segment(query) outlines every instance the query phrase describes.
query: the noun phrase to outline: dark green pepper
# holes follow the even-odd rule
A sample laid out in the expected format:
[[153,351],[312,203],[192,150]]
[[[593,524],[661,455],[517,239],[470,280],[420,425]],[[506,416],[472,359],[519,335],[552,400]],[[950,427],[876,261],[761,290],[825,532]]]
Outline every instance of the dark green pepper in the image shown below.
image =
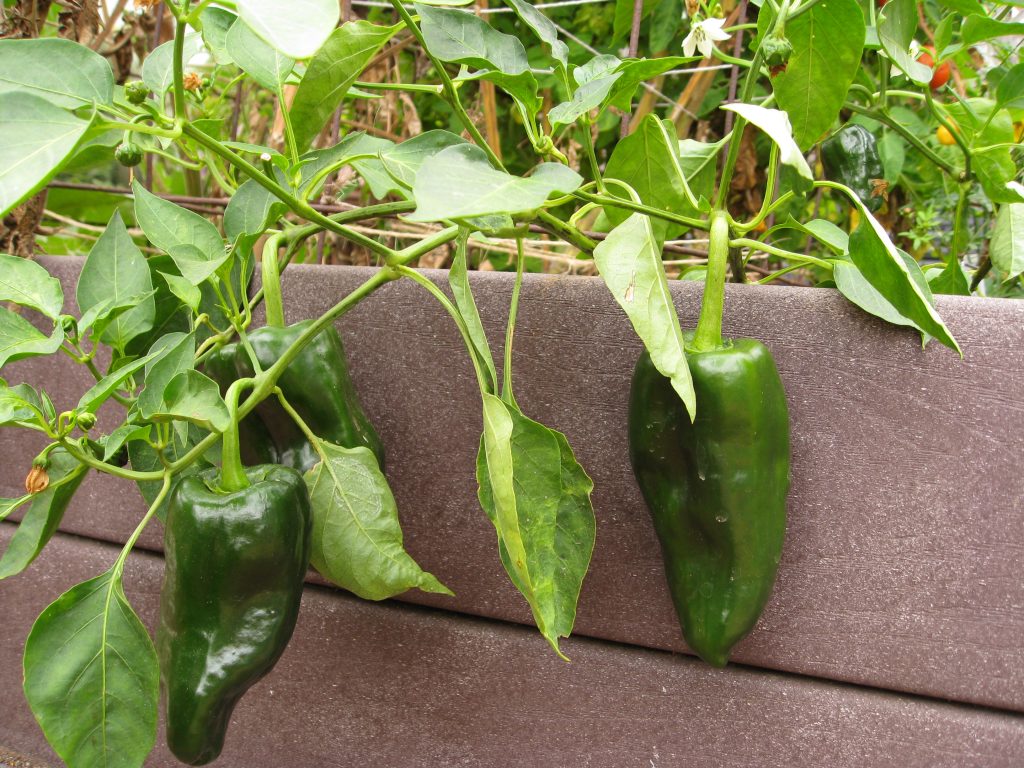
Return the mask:
[[852,124],[844,127],[823,142],[821,146],[823,165],[827,179],[843,184],[851,189],[870,211],[877,211],[885,201],[887,188],[884,171],[874,134],[861,125]]
[[[278,380],[278,384],[289,403],[306,423],[324,440],[346,448],[367,447],[375,454],[380,465],[384,466],[383,446],[373,426],[365,415],[349,373],[342,340],[334,328],[330,326],[307,344]],[[320,461],[319,455],[293,420],[273,397],[258,404],[256,411],[276,445],[279,463],[304,472]],[[266,326],[249,333],[249,341],[263,370],[271,367],[313,321],[306,321],[285,327]],[[236,357],[239,376],[251,377],[253,373],[248,356],[240,352]]]
[[789,433],[787,404],[781,381],[769,350],[755,339],[721,339],[721,308],[728,249],[728,226],[723,216],[713,216],[709,262],[703,309],[697,331],[683,334],[697,408],[693,421],[669,379],[658,371],[647,351],[640,357],[633,376],[629,412],[630,463],[652,517],[662,550],[668,585],[688,646],[715,667],[725,665],[732,647],[752,630],[772,590],[783,546],[789,478]]
[[181,761],[194,765],[206,764],[219,756],[233,709],[241,696],[273,667],[285,649],[295,626],[310,554],[311,512],[305,481],[294,469],[264,464],[244,470],[247,486],[230,492],[219,490],[217,468],[180,480],[169,499],[165,535],[165,579],[162,591],[157,643],[166,700],[168,747]]

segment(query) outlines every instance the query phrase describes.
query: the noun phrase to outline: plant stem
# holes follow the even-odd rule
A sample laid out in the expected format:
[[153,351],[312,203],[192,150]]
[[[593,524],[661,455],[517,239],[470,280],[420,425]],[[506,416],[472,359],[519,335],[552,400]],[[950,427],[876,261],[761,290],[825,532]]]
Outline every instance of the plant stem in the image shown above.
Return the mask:
[[577,191],[573,195],[578,198],[604,206],[616,207],[621,208],[679,224],[692,228],[707,229],[710,223],[706,220],[688,217],[619,198],[610,196],[595,195],[585,192]]
[[442,81],[447,98],[463,126],[470,134],[474,141],[486,154],[492,166],[500,170],[505,170],[504,165],[490,146],[466,111],[461,102],[454,84],[441,61],[431,54],[421,31],[416,24],[402,0],[390,0],[393,6],[426,55],[430,58]]
[[477,356],[474,344],[463,317],[457,308],[440,289],[428,278],[415,270],[405,266],[399,266],[395,269],[402,275],[410,278],[423,287],[438,300],[456,323],[472,362],[476,375],[479,388],[482,393],[491,393],[485,375]]
[[171,487],[172,473],[168,471],[157,473],[162,481],[162,485],[160,490],[144,516],[123,547],[114,565],[114,571],[119,579],[122,573],[125,561],[137,542],[140,536],[167,496]]
[[752,239],[744,238],[738,238],[729,241],[730,247],[747,248],[790,260],[796,260],[802,263],[809,263],[825,269],[832,269],[831,264],[827,261],[803,254],[790,251]]
[[590,254],[597,247],[597,242],[588,237],[574,226],[563,221],[546,210],[542,210],[537,213],[537,218],[559,237],[581,251]]
[[722,209],[712,212],[709,232],[708,265],[700,314],[693,341],[693,348],[699,352],[714,350],[722,346],[722,337],[721,332],[724,303],[724,290],[729,251],[729,222],[727,214]]
[[173,92],[175,120],[180,123],[186,119],[186,105],[184,85],[183,62],[185,38],[188,26],[185,18],[189,2],[185,0],[180,15],[176,20],[175,34],[173,52]]
[[243,379],[233,382],[227,391],[226,399],[231,417],[231,424],[222,436],[222,461],[220,487],[223,491],[231,493],[243,490],[250,486],[240,455],[239,432],[239,396],[243,387],[252,383],[252,379]]
[[283,328],[285,324],[280,278],[280,270],[278,262],[278,249],[283,238],[282,233],[274,233],[267,241],[262,252],[261,265],[262,284],[266,316],[266,324],[271,327]]
[[502,399],[508,403],[518,408],[512,389],[512,363],[514,331],[517,318],[519,299],[522,284],[525,258],[522,238],[517,238],[517,256],[516,275],[511,300],[506,332],[504,354]]
[[339,224],[315,210],[307,203],[297,198],[246,160],[187,123],[182,126],[182,132],[201,145],[217,154],[272,193],[299,216],[368,249],[386,260],[396,254],[393,250],[371,238],[365,236]]

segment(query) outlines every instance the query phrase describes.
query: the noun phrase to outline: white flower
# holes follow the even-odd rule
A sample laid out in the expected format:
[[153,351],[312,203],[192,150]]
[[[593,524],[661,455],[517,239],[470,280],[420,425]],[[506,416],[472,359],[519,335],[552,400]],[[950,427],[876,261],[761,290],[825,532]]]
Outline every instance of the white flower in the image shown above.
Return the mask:
[[682,43],[684,55],[688,57],[693,56],[695,50],[699,50],[702,56],[706,58],[711,57],[716,43],[720,41],[728,40],[730,35],[721,30],[726,20],[715,18],[701,20],[694,20],[689,33]]

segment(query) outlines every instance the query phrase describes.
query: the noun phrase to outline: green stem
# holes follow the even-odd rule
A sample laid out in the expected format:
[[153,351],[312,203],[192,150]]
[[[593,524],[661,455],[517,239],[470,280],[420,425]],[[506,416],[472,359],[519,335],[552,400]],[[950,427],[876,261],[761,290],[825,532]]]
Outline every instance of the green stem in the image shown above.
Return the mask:
[[123,570],[125,561],[137,542],[141,534],[163,503],[171,488],[172,473],[168,471],[157,473],[163,481],[160,490],[144,516],[123,547],[114,565],[114,570],[119,579]]
[[173,91],[175,119],[180,122],[186,120],[186,103],[184,85],[183,62],[185,38],[188,26],[185,18],[188,8],[188,0],[183,3],[181,15],[176,21],[173,55]]
[[231,493],[243,490],[250,486],[240,455],[239,432],[239,396],[242,388],[253,381],[249,379],[243,379],[235,382],[229,387],[226,398],[232,422],[228,429],[222,435],[222,461],[220,487],[224,492]]
[[600,194],[607,194],[594,147],[589,116],[584,116],[578,123],[581,136],[581,143],[583,144],[591,169],[595,183]]
[[[151,481],[161,479],[163,473],[155,471],[145,472],[130,470],[112,465],[95,458],[88,449],[83,448],[79,440],[65,438],[60,441],[65,450],[79,462],[96,470],[115,476],[136,481]],[[215,439],[220,436],[212,435]]]
[[462,337],[476,374],[479,388],[482,393],[491,393],[485,375],[477,356],[474,343],[464,319],[457,308],[440,289],[428,278],[415,270],[405,266],[399,266],[395,269],[402,275],[408,277],[423,287],[439,301],[455,322]]
[[693,348],[699,352],[714,350],[722,346],[721,330],[724,304],[724,291],[729,251],[729,223],[727,214],[719,209],[712,212],[709,233],[708,264],[701,309],[693,341]]
[[277,96],[284,127],[285,138],[292,164],[297,165],[299,161],[299,152],[290,116],[289,108],[286,101],[282,84],[278,84],[277,91]]
[[466,111],[458,97],[457,90],[443,63],[431,54],[421,31],[413,19],[402,0],[391,0],[391,3],[409,30],[416,39],[424,53],[428,56],[441,78],[448,101],[462,124],[472,137],[474,142],[484,151],[493,167],[501,170],[505,170],[504,166]]
[[336,222],[315,210],[306,202],[298,199],[274,180],[244,159],[201,131],[186,123],[182,127],[183,133],[201,145],[217,154],[269,191],[288,206],[292,211],[303,218],[339,235],[350,241],[362,246],[386,260],[394,256],[395,251],[371,238],[367,237]]
[[747,248],[790,260],[795,260],[803,263],[809,263],[822,268],[831,269],[831,264],[827,261],[807,255],[790,251],[752,239],[744,238],[739,238],[728,241],[730,247]]
[[573,194],[578,198],[604,206],[616,207],[632,211],[697,229],[707,229],[710,223],[706,220],[681,215],[615,197],[597,195],[579,191]]
[[268,238],[262,253],[261,264],[262,286],[263,290],[267,327],[284,328],[285,324],[278,258],[278,250],[283,237],[282,233],[276,233]]
[[518,408],[512,389],[512,361],[514,330],[516,324],[520,293],[522,284],[525,258],[523,248],[523,238],[517,238],[517,256],[516,275],[512,295],[506,332],[503,371],[503,385],[502,398],[508,403]]
[[956,177],[960,173],[957,169],[939,156],[908,129],[892,118],[886,112],[861,106],[852,102],[848,102],[843,105],[849,110],[872,118],[884,124],[903,138],[930,161],[949,175]]
[[456,239],[461,229],[457,226],[453,226],[442,230],[433,235],[398,252],[392,263],[393,266],[402,266],[407,265],[431,251]]
[[352,87],[368,90],[386,90],[415,92],[426,93],[437,95],[442,95],[444,90],[444,85],[431,85],[408,83],[370,82],[361,81],[356,81]]
[[317,436],[294,408],[290,405],[283,392],[280,387],[275,387],[273,391],[282,407],[300,429],[309,441],[321,456],[321,458],[325,458],[320,449],[320,445],[321,439]]

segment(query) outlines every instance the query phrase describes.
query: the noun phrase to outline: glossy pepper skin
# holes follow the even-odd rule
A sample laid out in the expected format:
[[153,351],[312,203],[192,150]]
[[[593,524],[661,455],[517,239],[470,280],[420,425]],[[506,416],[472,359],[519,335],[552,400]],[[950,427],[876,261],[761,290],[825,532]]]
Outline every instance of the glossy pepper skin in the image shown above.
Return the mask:
[[[383,446],[373,426],[364,413],[349,373],[342,340],[334,328],[329,327],[315,337],[289,366],[278,380],[278,384],[290,404],[317,435],[327,441],[346,448],[366,447],[373,451],[380,465],[384,466]],[[277,463],[305,472],[319,462],[320,457],[301,431],[275,398],[270,397],[255,409],[277,448]],[[249,341],[262,368],[266,370],[274,364],[313,321],[305,321],[284,327],[265,326],[249,333]],[[240,349],[235,356],[238,375],[253,376],[251,362]]]
[[204,765],[219,756],[232,712],[240,697],[275,665],[291,637],[297,617],[310,553],[311,511],[303,476],[290,468],[264,465],[244,469],[250,487],[230,493],[217,491],[218,469],[182,479],[170,496],[165,533],[165,578],[162,592],[157,644],[166,700],[168,745],[177,758],[190,765]]
[[786,519],[785,502],[789,484],[789,434],[787,407],[782,384],[768,348],[751,338],[726,341],[722,347],[702,352],[689,351],[693,333],[685,334],[697,408],[693,423],[667,377],[658,372],[646,350],[637,363],[632,382],[629,416],[630,457],[635,476],[649,508],[662,549],[668,583],[686,642],[702,659],[715,666],[725,666],[732,647],[752,630],[772,590],[782,550]]
[[883,204],[885,196],[875,194],[877,180],[884,180],[884,170],[874,135],[867,129],[860,125],[853,124],[845,126],[822,143],[822,160],[826,175],[829,180],[841,183],[853,190],[857,196],[871,212],[877,211]]

